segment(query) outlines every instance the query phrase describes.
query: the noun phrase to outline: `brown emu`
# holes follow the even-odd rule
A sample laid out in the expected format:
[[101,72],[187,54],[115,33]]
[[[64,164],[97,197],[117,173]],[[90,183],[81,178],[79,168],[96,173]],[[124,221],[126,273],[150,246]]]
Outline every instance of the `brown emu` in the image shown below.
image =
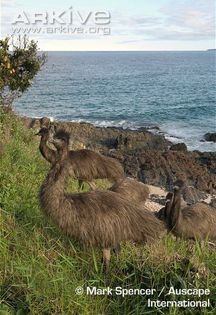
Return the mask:
[[75,151],[69,149],[69,143],[70,137],[68,133],[63,130],[60,130],[55,133],[53,140],[53,143],[57,150],[59,156],[63,159],[67,159],[68,163],[68,167],[69,175],[73,178],[78,179],[80,186],[83,181],[88,182],[92,189],[96,187],[90,182],[95,179],[107,179],[112,182],[116,182],[124,178],[124,171],[122,166],[119,161],[113,158],[104,156],[98,153],[91,150],[84,149]]
[[158,219],[154,214],[146,209],[134,206],[124,199],[121,195],[111,191],[93,191],[81,193],[77,193],[69,194],[64,192],[69,175],[68,168],[70,166],[67,161],[61,159],[52,166],[40,189],[39,197],[41,206],[47,216],[49,216],[59,227],[63,232],[76,239],[86,246],[95,246],[103,249],[103,256],[105,271],[108,271],[110,256],[110,249],[117,248],[122,241],[131,241],[139,243],[143,243],[157,239],[165,232],[164,223]]
[[165,212],[165,219],[169,230],[176,236],[184,239],[203,240],[207,238],[212,239],[216,239],[216,211],[208,205],[204,203],[197,203],[193,205],[181,208],[181,188],[175,186],[173,198],[168,202]]
[[42,127],[36,135],[37,135],[41,136],[40,145],[39,144],[39,149],[42,155],[49,163],[54,164],[57,158],[57,152],[48,147],[47,143],[50,139],[51,135],[51,131],[50,128],[44,127]]
[[[149,188],[144,184],[132,178],[126,177],[125,178],[118,182],[113,185],[109,190],[119,194],[121,197],[130,202],[140,207],[144,206],[145,202],[149,195]],[[119,254],[121,250],[121,249],[120,245],[114,249],[114,253]]]
[[173,194],[169,192],[166,196],[166,202],[165,206],[158,211],[155,212],[155,215],[161,220],[165,222],[166,222],[167,212],[171,204],[170,201],[172,200],[173,196]]
[[144,204],[149,195],[149,190],[148,186],[132,178],[126,177],[120,181],[119,182],[114,184],[109,190],[120,194],[124,199],[139,205]]

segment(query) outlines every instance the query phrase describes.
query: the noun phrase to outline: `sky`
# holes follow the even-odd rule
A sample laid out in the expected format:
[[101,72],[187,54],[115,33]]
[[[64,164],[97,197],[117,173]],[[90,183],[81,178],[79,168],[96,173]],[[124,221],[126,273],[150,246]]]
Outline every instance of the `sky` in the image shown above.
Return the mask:
[[41,50],[86,51],[128,51],[132,50],[155,51],[178,50],[204,50],[215,47],[215,13],[214,0],[93,0],[57,0],[36,1],[30,0],[0,0],[0,15],[1,19],[0,28],[0,37],[13,34],[14,36],[27,34],[30,38],[38,41],[38,45]]

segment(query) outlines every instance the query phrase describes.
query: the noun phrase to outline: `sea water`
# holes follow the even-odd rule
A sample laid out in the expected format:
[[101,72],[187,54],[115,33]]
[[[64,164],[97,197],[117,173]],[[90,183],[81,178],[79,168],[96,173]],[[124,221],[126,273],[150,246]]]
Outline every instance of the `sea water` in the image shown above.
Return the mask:
[[208,132],[215,132],[216,127],[215,86],[215,51],[198,51],[196,52],[52,52],[48,53],[48,61],[34,81],[33,86],[16,102],[15,107],[19,113],[32,117],[48,116],[54,119],[72,121],[87,121],[99,126],[116,126],[134,129],[145,127],[151,128],[155,126],[159,127],[166,137],[175,143],[185,142],[191,150],[210,151],[216,151],[216,144],[209,142],[202,142],[203,135]]

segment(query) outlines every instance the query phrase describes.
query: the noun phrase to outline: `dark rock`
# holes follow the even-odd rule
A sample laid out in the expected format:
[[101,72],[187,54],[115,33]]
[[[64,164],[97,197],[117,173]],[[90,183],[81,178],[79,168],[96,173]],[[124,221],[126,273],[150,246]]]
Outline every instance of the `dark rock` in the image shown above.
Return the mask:
[[216,209],[216,198],[212,198],[210,205],[212,207]]
[[159,196],[154,194],[151,194],[149,199],[154,202],[158,203],[163,206],[166,204],[166,198],[164,197]]
[[[200,151],[197,155],[196,161],[200,164],[206,169],[213,175],[216,175],[216,153],[214,152],[204,152],[200,153]],[[214,188],[216,189],[216,181],[214,181],[211,183],[213,187]]]
[[[163,206],[165,206],[166,202],[167,201],[166,196],[160,196],[153,194],[151,195],[150,195],[149,199],[154,202],[158,203]],[[183,208],[187,206],[188,205],[184,199],[183,198],[182,196],[181,201],[181,207]]]
[[113,148],[122,150],[127,149],[131,149],[132,147],[131,138],[128,136],[124,136],[123,134],[119,134],[121,135],[118,135],[113,144]]
[[40,128],[40,123],[39,119],[32,118],[26,117],[21,117],[21,121],[22,121],[25,127],[29,128],[33,128],[37,129]]
[[[96,127],[92,124],[81,122],[83,123],[73,122],[60,122],[56,121],[54,122],[56,130],[63,129],[68,132],[72,134],[72,138],[81,139],[81,141],[87,145],[87,143],[91,143],[96,145],[97,149],[107,150],[111,149],[130,150],[134,150],[140,148],[151,149],[155,149],[166,150],[171,143],[167,140],[161,135],[155,135],[151,133],[145,129],[141,131],[129,130],[130,129],[125,130],[121,128],[116,128],[112,127],[108,128],[102,127]],[[41,123],[41,119],[34,119],[23,117],[22,119],[25,124],[28,128],[36,128],[40,127]],[[25,123],[26,119],[29,123]]]
[[191,186],[187,186],[182,190],[182,194],[183,198],[187,203],[188,204],[193,204],[207,198],[207,195],[203,192]]
[[[191,152],[186,150],[186,145],[181,143],[171,146],[176,150],[169,150],[170,142],[165,139],[164,135],[154,134],[144,129],[135,131],[133,130],[124,130],[121,128],[105,128],[96,127],[89,123],[67,122],[60,122],[56,121],[50,125],[55,126],[55,130],[63,129],[71,134],[71,139],[72,143],[82,144],[82,147],[89,148],[110,156],[117,158],[123,164],[126,174],[138,179],[144,183],[162,187],[171,192],[174,184],[177,179],[182,179],[186,187],[191,186],[198,190],[195,192],[185,192],[186,201],[191,202],[202,199],[200,195],[200,190],[209,193],[216,193],[216,153],[212,152],[203,152],[195,151]],[[40,119],[23,118],[24,124],[29,127],[40,128]]]
[[207,133],[204,135],[204,139],[207,141],[212,142],[216,142],[216,133]]
[[216,154],[209,154],[208,157],[204,157],[204,161],[208,160],[208,165],[204,165],[202,162],[203,153],[198,154],[193,152],[149,150],[139,150],[134,153],[138,160],[138,165],[134,164],[130,165],[130,161],[132,152],[123,155],[125,156],[124,163],[128,163],[128,168],[132,169],[133,174],[137,174],[139,180],[147,184],[165,187],[168,190],[172,190],[174,184],[177,179],[183,180],[186,186],[192,186],[203,192],[212,193],[216,190],[215,184],[216,182],[216,175],[213,170],[214,170],[216,163]]
[[158,130],[159,132],[160,128],[157,126],[153,126],[147,129],[152,130]]
[[[134,178],[138,178],[138,174],[139,166],[138,160],[136,156],[129,156],[131,157],[127,157],[123,162],[124,168],[125,173],[129,176]],[[145,182],[144,179],[143,182]]]
[[145,127],[141,127],[137,129],[139,130],[137,131],[145,132],[149,130]]
[[185,143],[179,143],[172,145],[170,148],[170,150],[177,151],[187,151],[187,147]]
[[31,129],[31,128],[35,129],[39,129],[41,125],[40,120],[40,119],[35,118],[23,117],[19,117],[22,122],[26,128]]

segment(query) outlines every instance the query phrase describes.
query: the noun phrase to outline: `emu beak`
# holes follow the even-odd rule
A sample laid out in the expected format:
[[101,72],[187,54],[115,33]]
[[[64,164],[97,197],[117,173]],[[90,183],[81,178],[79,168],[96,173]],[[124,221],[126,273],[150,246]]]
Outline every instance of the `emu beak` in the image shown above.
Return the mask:
[[34,135],[39,135],[40,136],[44,134],[45,133],[49,132],[49,129],[45,127],[40,128],[39,131]]

